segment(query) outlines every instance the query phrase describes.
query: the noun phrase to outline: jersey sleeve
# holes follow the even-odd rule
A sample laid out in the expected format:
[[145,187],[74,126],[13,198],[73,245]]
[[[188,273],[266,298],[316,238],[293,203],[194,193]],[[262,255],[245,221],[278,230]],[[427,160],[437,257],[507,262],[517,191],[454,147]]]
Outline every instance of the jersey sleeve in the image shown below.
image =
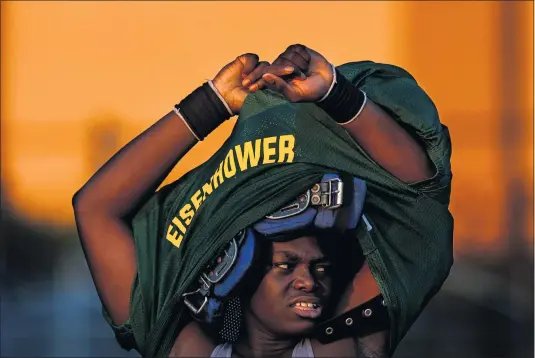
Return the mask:
[[[106,321],[111,328],[119,345],[124,349],[128,351],[133,349],[138,351],[138,348],[134,334],[134,331],[132,325],[132,309],[129,317],[126,322],[120,325],[114,324],[111,318],[104,305],[102,307],[102,313]],[[137,275],[132,286],[131,301],[130,306],[135,309],[141,304],[142,304],[141,295],[139,288]]]
[[449,202],[451,180],[452,176],[450,163],[451,155],[451,141],[448,128],[440,122],[438,110],[429,96],[410,74],[397,66],[378,64],[374,64],[374,70],[355,75],[352,62],[339,67],[340,71],[357,86],[367,93],[368,97],[394,118],[407,132],[421,144],[434,166],[434,175],[430,178],[417,182],[408,185],[414,189],[424,194],[434,198],[445,204]]
[[165,259],[165,250],[161,250],[162,242],[160,238],[162,223],[165,222],[167,212],[171,202],[175,199],[181,180],[179,179],[154,193],[131,219],[131,227],[135,242],[137,271],[131,289],[129,317],[124,324],[118,325],[114,324],[104,305],[102,309],[103,316],[113,331],[117,341],[122,348],[129,351],[133,349],[143,354],[147,337],[146,333],[150,331],[152,322],[158,311],[158,297],[164,295],[158,291],[161,278],[158,274],[161,270],[161,264]]

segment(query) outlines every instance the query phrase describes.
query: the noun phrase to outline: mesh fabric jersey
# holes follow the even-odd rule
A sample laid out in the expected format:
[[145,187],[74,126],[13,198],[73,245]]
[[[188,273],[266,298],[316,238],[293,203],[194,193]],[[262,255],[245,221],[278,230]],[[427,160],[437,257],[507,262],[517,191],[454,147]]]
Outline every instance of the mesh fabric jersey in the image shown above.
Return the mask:
[[448,128],[441,124],[434,104],[410,74],[396,66],[365,61],[349,63],[338,67],[343,76],[367,93],[368,98],[380,106],[421,142],[437,171],[433,178],[408,185],[384,170],[355,142],[345,130],[313,103],[290,103],[276,93],[266,90],[257,92],[247,97],[238,120],[229,138],[212,158],[177,181],[163,188],[152,197],[137,214],[132,223],[136,246],[138,270],[132,289],[130,317],[124,325],[114,328],[119,343],[126,349],[135,349],[145,356],[160,357],[167,356],[185,320],[181,319],[188,313],[180,298],[215,254],[224,248],[237,232],[284,205],[320,180],[324,173],[343,172],[365,179],[368,189],[363,211],[373,229],[369,232],[361,219],[356,235],[372,272],[386,301],[391,321],[389,353],[393,352],[430,299],[437,293],[448,275],[453,261],[453,219],[448,209],[452,176],[450,166],[451,146]]

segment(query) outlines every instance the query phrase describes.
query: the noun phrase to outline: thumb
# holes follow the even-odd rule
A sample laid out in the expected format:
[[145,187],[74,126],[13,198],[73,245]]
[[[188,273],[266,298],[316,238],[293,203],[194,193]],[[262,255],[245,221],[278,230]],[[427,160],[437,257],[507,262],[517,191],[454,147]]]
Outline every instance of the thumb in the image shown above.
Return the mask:
[[280,92],[285,98],[291,102],[297,102],[300,100],[299,95],[294,89],[294,88],[281,78],[270,73],[265,73],[262,77],[266,82],[266,86],[270,89],[274,91]]
[[237,57],[237,61],[241,62],[242,68],[242,73],[246,75],[247,75],[254,70],[259,61],[259,57],[257,54],[251,53],[246,53]]

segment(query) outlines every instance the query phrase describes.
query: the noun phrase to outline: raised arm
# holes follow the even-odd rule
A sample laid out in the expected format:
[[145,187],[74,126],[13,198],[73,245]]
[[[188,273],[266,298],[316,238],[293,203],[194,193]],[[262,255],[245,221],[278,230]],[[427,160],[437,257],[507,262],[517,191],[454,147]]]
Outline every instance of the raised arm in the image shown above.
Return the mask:
[[371,100],[367,99],[363,106],[358,118],[344,125],[345,129],[368,154],[373,159],[382,167],[387,171],[405,183],[415,183],[430,178],[434,175],[432,163],[421,145],[417,141],[380,107]]
[[73,203],[76,223],[86,259],[100,298],[115,324],[123,324],[129,314],[130,289],[136,270],[134,243],[127,218],[146,198],[152,194],[175,164],[195,143],[196,139],[182,120],[174,112],[170,112],[122,149],[103,166],[74,196]]
[[[248,76],[249,81],[256,84],[250,89],[254,91],[264,86],[282,93],[290,102],[314,102],[326,112],[346,130],[371,159],[389,173],[405,183],[415,183],[434,177],[434,167],[422,144],[414,138],[392,117],[340,74],[322,55],[302,45],[292,45],[275,60],[272,65],[264,69],[264,73],[260,82],[254,73]],[[366,261],[341,296],[334,313],[335,317],[349,311],[381,293]],[[387,339],[388,331],[380,331],[363,338],[354,337],[356,346],[352,339],[339,340],[330,344],[316,346],[318,354],[323,351],[336,355],[343,351],[343,356],[352,356],[358,351],[358,356],[368,356],[364,350],[383,352]],[[284,71],[287,77],[278,75]]]
[[136,273],[136,265],[134,243],[129,221],[138,208],[151,196],[176,164],[198,140],[201,140],[226,119],[238,113],[244,100],[248,93],[240,84],[243,76],[267,63],[258,64],[258,56],[252,54],[244,54],[226,66],[219,72],[211,83],[207,83],[190,94],[171,111],[124,147],[97,171],[90,179],[73,197],[73,204],[76,223],[85,256],[99,296],[114,324],[119,325],[125,322],[129,315],[130,288]]
[[[331,64],[320,54],[302,45],[292,45],[275,60],[272,65],[264,69],[264,74],[261,81],[257,82],[251,90],[256,91],[264,85],[280,92],[289,100],[293,102],[315,102],[348,131],[348,132],[376,163],[403,182],[410,183],[424,180],[433,176],[432,164],[422,146],[411,136],[388,114],[356,88],[344,78],[339,75],[335,84],[333,80],[335,73]],[[253,83],[257,80],[255,72],[245,78]],[[277,76],[286,69],[285,74],[293,77],[286,78]]]

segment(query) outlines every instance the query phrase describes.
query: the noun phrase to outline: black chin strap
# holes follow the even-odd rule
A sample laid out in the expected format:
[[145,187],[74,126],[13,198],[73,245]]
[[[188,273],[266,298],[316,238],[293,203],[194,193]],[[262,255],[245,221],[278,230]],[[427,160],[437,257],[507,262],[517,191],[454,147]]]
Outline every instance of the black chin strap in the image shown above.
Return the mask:
[[326,321],[315,327],[312,338],[317,339],[320,343],[325,344],[331,343],[338,340],[351,337],[363,337],[381,331],[388,330],[390,325],[389,315],[383,296],[379,295],[357,307],[352,309],[341,315]]

